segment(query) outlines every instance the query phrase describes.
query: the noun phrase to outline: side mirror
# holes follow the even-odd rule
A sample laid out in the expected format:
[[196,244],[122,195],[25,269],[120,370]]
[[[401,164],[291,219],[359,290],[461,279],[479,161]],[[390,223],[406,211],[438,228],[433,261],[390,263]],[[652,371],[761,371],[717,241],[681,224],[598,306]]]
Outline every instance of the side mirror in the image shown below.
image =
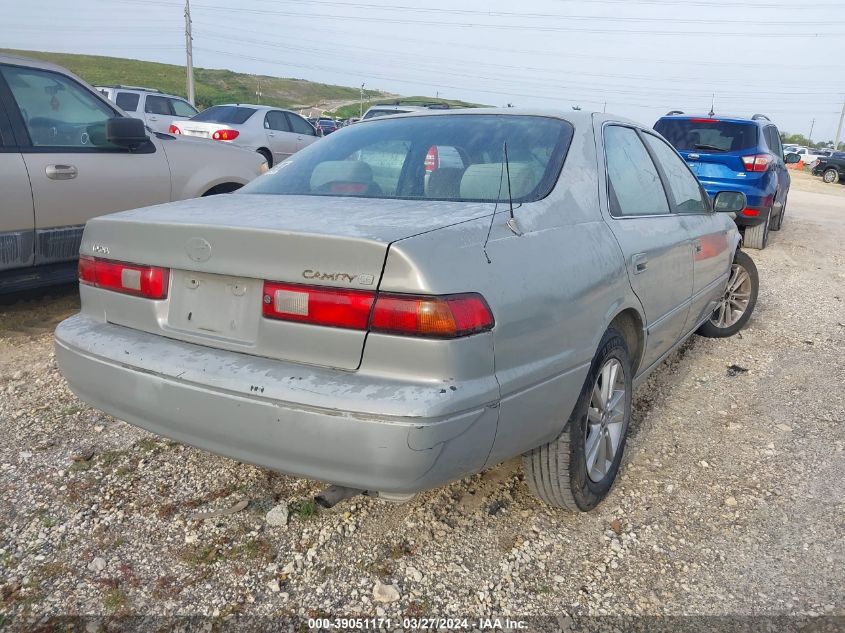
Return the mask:
[[131,150],[136,149],[149,140],[145,130],[145,126],[143,121],[139,119],[128,117],[117,117],[106,120],[106,139],[108,143],[120,147],[124,147]]
[[731,191],[722,191],[717,194],[714,200],[714,211],[728,213],[738,213],[747,207],[747,199],[744,193]]
[[784,159],[786,164],[796,164],[801,161],[801,157],[795,153],[791,152],[787,153]]

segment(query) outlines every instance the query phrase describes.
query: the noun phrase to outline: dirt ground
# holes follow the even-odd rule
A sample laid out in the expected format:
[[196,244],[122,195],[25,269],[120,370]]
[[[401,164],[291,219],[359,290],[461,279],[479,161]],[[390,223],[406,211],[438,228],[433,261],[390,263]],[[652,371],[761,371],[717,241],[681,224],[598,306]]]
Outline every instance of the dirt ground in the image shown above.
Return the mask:
[[[795,173],[784,226],[765,251],[750,251],[760,271],[761,291],[755,315],[740,336],[721,340],[694,338],[652,375],[635,397],[635,412],[621,475],[609,498],[590,514],[572,515],[547,507],[530,496],[517,459],[396,506],[361,496],[320,512],[309,501],[321,485],[249,466],[159,438],[91,409],[71,395],[53,362],[51,333],[57,322],[79,308],[73,286],[2,300],[0,317],[0,626],[22,629],[61,615],[258,616],[473,616],[550,614],[564,629],[568,618],[589,615],[845,616],[845,365],[845,185],[827,185],[807,174]],[[270,526],[265,514],[282,503],[290,513],[287,526]],[[243,499],[247,507],[232,514],[203,520],[195,512],[230,508]],[[384,603],[380,582],[395,587],[398,599]]]

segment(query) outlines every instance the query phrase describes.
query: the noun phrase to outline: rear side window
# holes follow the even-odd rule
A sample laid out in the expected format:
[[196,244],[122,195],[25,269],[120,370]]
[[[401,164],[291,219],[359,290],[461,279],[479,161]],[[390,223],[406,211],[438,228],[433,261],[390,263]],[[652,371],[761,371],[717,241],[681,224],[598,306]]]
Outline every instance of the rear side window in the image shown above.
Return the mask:
[[296,133],[306,135],[314,136],[317,134],[311,124],[301,117],[292,113],[286,113],[289,122],[292,130]]
[[268,111],[265,117],[264,127],[271,130],[288,132],[290,129],[284,113],[280,111]]
[[650,134],[642,134],[655,157],[655,159],[662,168],[675,202],[677,211],[683,213],[703,213],[709,211],[709,205],[703,197],[698,181],[681,158],[670,146],[660,139]]
[[151,95],[147,95],[145,102],[145,112],[150,114],[161,115],[172,115],[172,112],[170,108],[170,100],[164,97]]
[[764,136],[768,147],[771,152],[777,156],[781,156],[783,153],[783,149],[780,140],[779,134],[776,128],[772,126],[769,126],[764,129]]
[[666,194],[658,172],[651,158],[636,132],[630,128],[619,126],[609,126],[605,128],[604,135],[610,205],[611,213],[615,216],[634,216],[664,214],[669,214],[670,210]]
[[[312,195],[464,201],[508,201],[508,191],[503,148],[507,142],[512,199],[515,203],[535,201],[547,196],[557,180],[573,134],[572,126],[567,122],[551,117],[477,114],[445,115],[378,120],[346,128],[342,133],[332,134],[300,151],[293,158],[278,165],[267,175],[254,181],[239,192],[293,195]],[[442,148],[442,158],[433,156],[432,148]]]
[[256,111],[256,109],[247,107],[237,106],[213,106],[192,117],[193,121],[222,123],[233,124],[244,124]]
[[127,112],[135,112],[138,106],[140,95],[136,93],[122,92],[118,92],[115,101],[120,108]]
[[677,149],[683,151],[720,152],[732,152],[756,147],[758,142],[758,129],[756,125],[751,123],[729,122],[713,119],[660,119],[654,128]]

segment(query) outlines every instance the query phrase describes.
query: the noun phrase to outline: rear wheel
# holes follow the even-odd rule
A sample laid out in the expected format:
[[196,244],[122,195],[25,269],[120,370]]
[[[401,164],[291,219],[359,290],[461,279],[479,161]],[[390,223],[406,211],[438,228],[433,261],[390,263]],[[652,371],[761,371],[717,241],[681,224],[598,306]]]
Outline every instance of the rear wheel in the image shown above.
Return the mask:
[[256,151],[264,157],[268,164],[268,168],[273,166],[273,160],[272,153],[268,150],[264,148],[261,148]]
[[632,370],[628,347],[621,333],[613,327],[605,332],[591,365],[579,398],[564,430],[558,438],[523,455],[523,463],[528,484],[533,494],[550,505],[573,511],[588,511],[595,507],[608,493],[616,477],[623,454],[631,412]]
[[743,245],[755,249],[764,249],[768,243],[769,225],[769,221],[772,211],[770,208],[769,215],[765,221],[754,226],[748,226],[745,230],[743,240]]
[[769,229],[772,231],[779,231],[782,227],[787,204],[788,191],[784,198],[779,214],[775,217],[770,219],[769,224]]
[[837,170],[832,168],[824,171],[823,174],[823,182],[830,184],[837,182],[839,179],[839,175]]
[[750,318],[755,307],[759,289],[759,280],[756,266],[750,256],[741,251],[737,251],[733,263],[730,276],[723,295],[719,303],[708,321],[699,328],[698,334],[706,337],[717,338],[732,336],[742,329]]

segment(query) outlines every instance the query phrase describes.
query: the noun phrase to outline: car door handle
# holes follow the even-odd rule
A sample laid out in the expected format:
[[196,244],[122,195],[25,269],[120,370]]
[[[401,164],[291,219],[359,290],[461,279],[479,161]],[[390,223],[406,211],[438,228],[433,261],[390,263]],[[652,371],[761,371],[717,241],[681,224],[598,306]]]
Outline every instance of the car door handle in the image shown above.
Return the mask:
[[76,167],[71,165],[48,165],[45,170],[47,178],[54,180],[68,180],[76,178],[78,171]]
[[159,119],[155,116],[151,116],[150,115],[149,120],[156,121]]
[[274,133],[268,132],[268,136],[270,137],[274,137],[275,136]]
[[634,274],[638,274],[645,271],[647,267],[648,259],[645,253],[640,253],[632,256],[632,266],[634,270]]
[[702,244],[700,240],[697,239],[693,241],[693,243],[694,249],[696,253],[700,253],[702,250]]

